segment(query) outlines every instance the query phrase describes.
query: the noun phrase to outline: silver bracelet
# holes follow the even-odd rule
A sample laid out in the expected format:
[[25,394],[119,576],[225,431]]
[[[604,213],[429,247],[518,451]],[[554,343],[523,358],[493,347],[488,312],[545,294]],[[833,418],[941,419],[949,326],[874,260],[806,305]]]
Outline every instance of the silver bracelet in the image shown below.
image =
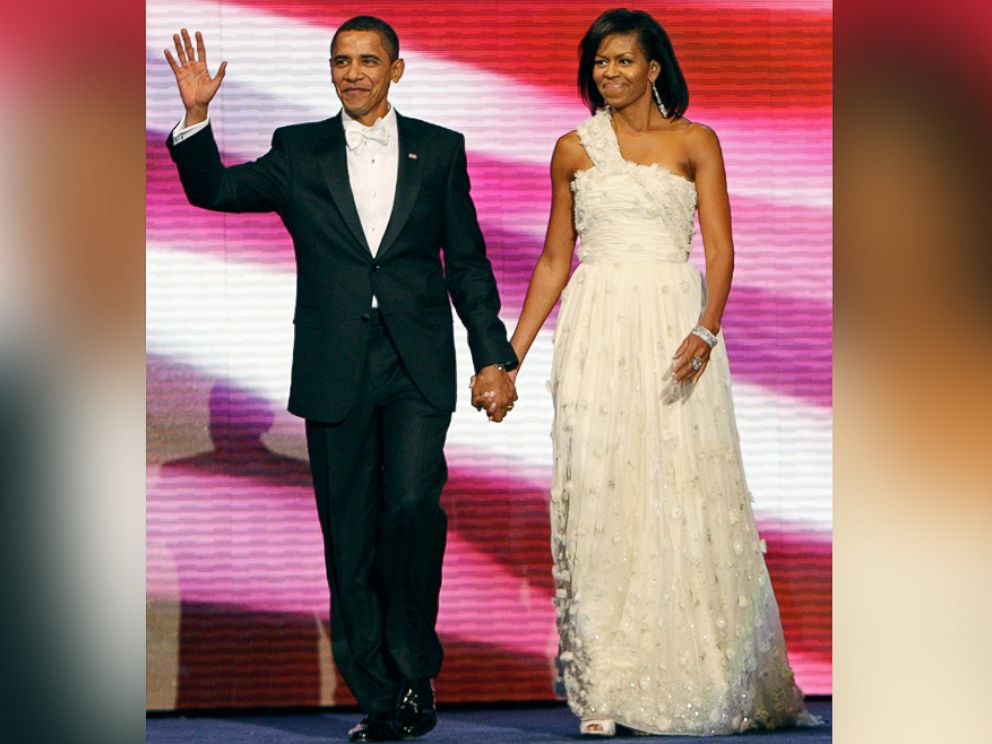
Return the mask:
[[692,334],[695,335],[705,341],[711,349],[717,345],[718,341],[718,337],[706,328],[698,324],[692,331]]

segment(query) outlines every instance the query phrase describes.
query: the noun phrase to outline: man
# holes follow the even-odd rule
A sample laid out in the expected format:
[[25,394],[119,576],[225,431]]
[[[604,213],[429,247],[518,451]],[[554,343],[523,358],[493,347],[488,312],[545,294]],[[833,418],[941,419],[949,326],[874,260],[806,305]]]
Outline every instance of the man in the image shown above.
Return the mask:
[[298,269],[290,411],[306,419],[307,440],[331,592],[331,635],[335,662],[367,716],[350,732],[351,741],[384,741],[425,734],[436,724],[431,680],[439,671],[443,652],[435,630],[447,522],[438,501],[447,473],[442,449],[456,397],[455,362],[449,295],[467,332],[475,369],[473,397],[495,422],[503,419],[517,395],[506,372],[518,363],[498,317],[499,297],[469,191],[464,141],[461,134],[399,115],[387,101],[389,86],[400,81],[404,68],[395,31],[381,19],[361,15],[342,24],[331,41],[330,75],[344,112],[326,121],[283,127],[274,133],[271,150],[256,162],[224,168],[209,126],[208,107],[226,72],[225,61],[214,78],[208,73],[202,36],[197,32],[195,52],[187,30],[174,37],[177,60],[166,50],[187,114],[167,143],[189,200],[195,205],[228,212],[276,211],[293,237]]

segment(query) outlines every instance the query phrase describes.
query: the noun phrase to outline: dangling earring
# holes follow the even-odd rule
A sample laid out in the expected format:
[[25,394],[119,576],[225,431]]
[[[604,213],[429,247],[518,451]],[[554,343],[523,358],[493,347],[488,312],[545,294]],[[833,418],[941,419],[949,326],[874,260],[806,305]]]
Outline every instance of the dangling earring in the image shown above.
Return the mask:
[[668,118],[668,113],[654,82],[652,82],[651,85],[654,97],[663,118]]

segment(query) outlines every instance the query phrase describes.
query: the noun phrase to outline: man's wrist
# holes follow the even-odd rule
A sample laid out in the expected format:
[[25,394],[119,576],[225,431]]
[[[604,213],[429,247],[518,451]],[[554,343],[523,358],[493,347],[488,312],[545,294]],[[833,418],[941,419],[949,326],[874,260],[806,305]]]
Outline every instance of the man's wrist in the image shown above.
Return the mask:
[[502,361],[498,362],[492,362],[479,368],[477,374],[481,373],[489,368],[493,368],[501,372],[507,372],[513,370],[518,364],[514,361]]
[[207,120],[208,116],[208,107],[198,107],[191,109],[187,109],[184,119],[184,124],[183,128],[188,128],[194,126]]

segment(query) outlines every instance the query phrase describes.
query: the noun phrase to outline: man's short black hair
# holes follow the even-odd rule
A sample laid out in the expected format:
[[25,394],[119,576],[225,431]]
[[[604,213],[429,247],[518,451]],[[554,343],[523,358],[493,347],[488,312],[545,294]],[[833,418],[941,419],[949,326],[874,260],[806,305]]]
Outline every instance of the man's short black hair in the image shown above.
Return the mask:
[[350,18],[337,29],[332,39],[331,46],[331,55],[333,56],[334,45],[340,33],[348,31],[375,31],[380,35],[383,46],[392,62],[398,59],[400,49],[398,36],[395,31],[385,20],[372,16],[363,15]]

